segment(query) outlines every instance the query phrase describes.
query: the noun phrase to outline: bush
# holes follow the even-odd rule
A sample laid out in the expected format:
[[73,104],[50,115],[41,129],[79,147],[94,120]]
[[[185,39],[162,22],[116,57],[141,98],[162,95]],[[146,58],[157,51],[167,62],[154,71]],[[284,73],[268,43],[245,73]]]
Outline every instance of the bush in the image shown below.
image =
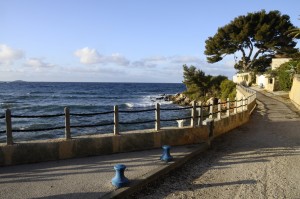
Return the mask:
[[276,70],[277,77],[279,85],[279,90],[282,90],[289,91],[291,88],[294,74],[300,74],[300,61],[298,60],[294,61],[290,61],[283,64],[278,68]]
[[201,96],[201,92],[200,94],[199,87],[195,84],[191,84],[187,87],[187,91],[183,92],[189,99],[194,100],[198,100]]
[[206,75],[204,71],[198,69],[194,66],[192,66],[188,67],[187,65],[183,65],[183,76],[184,80],[183,82],[186,86],[187,90],[184,93],[189,99],[194,100],[205,100],[206,98],[215,97],[219,97],[220,95],[220,85],[223,80],[227,79],[227,77],[221,75],[217,76]]
[[280,64],[282,65],[278,68],[276,70],[278,82],[279,90],[287,91],[291,89],[292,85],[292,75],[290,69],[291,69],[289,63],[287,62],[288,63]]
[[220,86],[221,90],[221,98],[222,100],[226,100],[228,97],[230,100],[234,100],[234,99],[236,95],[236,84],[232,81],[227,79],[227,80],[222,81]]

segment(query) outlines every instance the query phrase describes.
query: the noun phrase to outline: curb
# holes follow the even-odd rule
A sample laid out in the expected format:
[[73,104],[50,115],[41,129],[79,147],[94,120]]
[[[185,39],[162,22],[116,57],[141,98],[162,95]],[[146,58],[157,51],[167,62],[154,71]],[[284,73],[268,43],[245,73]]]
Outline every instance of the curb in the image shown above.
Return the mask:
[[177,168],[178,168],[194,157],[205,151],[210,147],[209,143],[204,142],[199,144],[196,149],[192,150],[189,154],[183,157],[180,157],[174,156],[174,161],[169,163],[146,174],[141,177],[137,180],[133,180],[130,184],[129,187],[126,187],[120,188],[108,193],[101,197],[101,199],[105,199],[114,198],[116,199],[121,198],[125,198],[131,194],[139,190],[144,186],[156,180],[163,175],[169,173]]

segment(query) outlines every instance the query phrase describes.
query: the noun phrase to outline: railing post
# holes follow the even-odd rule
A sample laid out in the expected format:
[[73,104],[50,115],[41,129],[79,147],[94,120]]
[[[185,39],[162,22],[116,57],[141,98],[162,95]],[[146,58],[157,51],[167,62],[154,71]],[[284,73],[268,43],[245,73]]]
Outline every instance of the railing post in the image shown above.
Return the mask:
[[244,108],[245,104],[245,97],[242,97],[242,113],[245,109],[245,106]]
[[66,107],[64,108],[65,118],[65,138],[66,140],[71,139],[70,123],[70,111],[68,107]]
[[209,118],[213,118],[213,109],[214,107],[212,99],[210,102],[209,113],[209,115],[210,113]]
[[204,115],[203,112],[204,114],[203,107],[203,102],[201,102],[200,115],[200,126],[202,126],[204,117],[202,116]]
[[226,115],[229,116],[230,116],[230,100],[231,99],[227,98],[227,108]]
[[196,103],[194,100],[192,103],[192,107],[191,118],[192,116],[191,121],[191,127],[193,127],[193,129],[196,125],[196,114],[197,116],[196,111]]
[[248,110],[248,99],[250,98],[246,97],[245,100],[245,110]]
[[237,112],[237,108],[238,104],[237,99],[238,101],[237,97],[235,97],[234,107],[234,111],[235,115]]
[[119,135],[119,118],[118,107],[116,104],[114,107],[114,135]]
[[10,109],[7,109],[5,112],[5,117],[6,127],[7,141],[7,145],[13,145],[12,127],[11,117],[11,113]]
[[218,108],[217,119],[221,119],[221,101],[219,98],[218,103]]
[[155,130],[158,131],[160,130],[160,104],[158,103],[156,103],[155,117],[156,121],[155,126]]

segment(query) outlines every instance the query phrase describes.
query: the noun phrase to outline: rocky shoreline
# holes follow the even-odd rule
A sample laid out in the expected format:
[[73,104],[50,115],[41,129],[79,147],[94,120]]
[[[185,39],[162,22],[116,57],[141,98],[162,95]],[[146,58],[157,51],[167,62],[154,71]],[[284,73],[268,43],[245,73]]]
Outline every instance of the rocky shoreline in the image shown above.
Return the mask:
[[168,96],[169,101],[171,101],[175,104],[181,105],[182,106],[186,106],[191,105],[192,101],[191,99],[190,99],[182,93],[176,93],[178,94]]
[[159,97],[157,97],[151,101],[153,101],[153,102],[162,100],[165,101],[169,101],[175,104],[177,104],[181,106],[188,106],[192,104],[192,100],[190,99],[182,93],[178,93],[174,95],[168,95],[164,94]]

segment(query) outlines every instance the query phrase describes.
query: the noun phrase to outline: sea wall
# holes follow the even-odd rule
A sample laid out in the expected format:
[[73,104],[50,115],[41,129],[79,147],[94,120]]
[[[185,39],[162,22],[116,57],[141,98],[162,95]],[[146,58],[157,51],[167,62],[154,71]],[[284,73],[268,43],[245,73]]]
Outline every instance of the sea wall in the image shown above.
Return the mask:
[[63,139],[59,139],[40,141],[34,141],[18,143],[11,145],[0,144],[0,166],[12,165],[47,161],[73,158],[100,155],[143,150],[159,148],[163,145],[172,145],[170,146],[195,144],[203,142],[209,142],[216,137],[229,131],[247,122],[249,118],[251,111],[255,105],[255,100],[248,105],[248,109],[228,116],[222,116],[221,119],[215,119],[213,126],[212,136],[209,137],[209,129],[208,123],[204,120],[203,125],[194,127],[172,128],[164,128],[158,131],[152,130],[136,131],[120,133],[120,135],[106,134],[89,136],[74,138],[67,140]]
[[299,109],[300,109],[300,75],[295,75],[293,79],[293,82],[291,90],[289,94],[289,97],[295,106]]

